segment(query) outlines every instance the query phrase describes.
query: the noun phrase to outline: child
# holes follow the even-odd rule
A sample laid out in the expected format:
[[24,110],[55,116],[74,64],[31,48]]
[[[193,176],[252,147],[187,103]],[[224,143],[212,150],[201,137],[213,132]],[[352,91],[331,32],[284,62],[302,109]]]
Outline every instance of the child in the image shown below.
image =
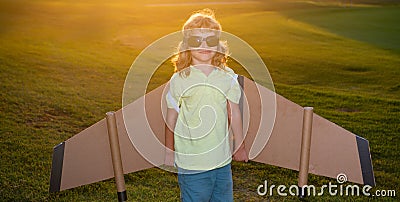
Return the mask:
[[181,193],[181,201],[192,201],[198,202],[207,201],[233,201],[233,187],[231,169],[230,165],[232,157],[228,132],[228,117],[233,131],[235,144],[233,159],[237,161],[248,161],[248,157],[243,140],[241,113],[238,105],[241,94],[240,86],[237,82],[237,76],[231,69],[226,66],[227,54],[227,45],[219,40],[221,26],[214,16],[213,12],[207,8],[193,14],[186,22],[183,27],[184,39],[179,45],[179,52],[172,60],[175,66],[175,72],[170,81],[170,88],[166,98],[168,107],[167,112],[165,142],[167,149],[165,159],[165,165],[174,165],[178,167],[178,180]]

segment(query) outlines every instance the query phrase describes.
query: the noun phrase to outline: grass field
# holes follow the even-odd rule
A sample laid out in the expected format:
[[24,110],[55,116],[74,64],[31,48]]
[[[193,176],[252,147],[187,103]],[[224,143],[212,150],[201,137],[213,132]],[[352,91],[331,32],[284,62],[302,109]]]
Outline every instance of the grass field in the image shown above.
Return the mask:
[[[254,47],[267,65],[278,93],[303,106],[314,106],[315,112],[360,136],[369,140],[377,187],[372,190],[395,190],[399,196],[400,172],[399,144],[400,120],[400,9],[398,1],[352,1],[352,5],[343,1],[296,1],[284,0],[226,3],[215,0],[200,4],[190,3],[179,5],[177,1],[137,1],[119,0],[115,1],[93,0],[72,2],[64,0],[11,1],[0,0],[0,94],[0,201],[116,201],[115,181],[109,180],[52,194],[48,192],[53,147],[101,119],[106,112],[120,109],[124,79],[135,57],[150,43],[165,35],[178,30],[192,11],[207,7],[215,10],[224,30],[240,37]],[[289,186],[297,183],[298,172],[272,166],[253,163],[233,163],[235,201],[298,201],[297,197],[257,196],[257,187],[265,181]],[[156,168],[125,175],[129,201],[177,201],[179,197],[179,188],[174,174]],[[399,197],[371,198],[359,196],[324,196],[308,197],[308,201],[356,201],[374,200],[398,201]],[[167,81],[172,72],[172,67],[165,64],[157,73],[157,77],[151,85],[157,86]],[[318,187],[336,180],[323,177],[311,175],[308,182]]]

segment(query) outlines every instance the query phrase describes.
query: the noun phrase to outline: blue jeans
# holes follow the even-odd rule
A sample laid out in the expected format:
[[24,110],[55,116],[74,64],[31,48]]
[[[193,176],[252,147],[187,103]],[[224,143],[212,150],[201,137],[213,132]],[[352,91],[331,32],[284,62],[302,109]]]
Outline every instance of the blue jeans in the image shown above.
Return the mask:
[[[183,169],[178,169],[178,180],[179,185],[181,193],[181,201],[184,202],[233,202],[233,184],[232,179],[231,164],[226,165],[226,166],[208,171],[200,172],[193,174],[186,174]],[[183,173],[179,171],[183,171]]]

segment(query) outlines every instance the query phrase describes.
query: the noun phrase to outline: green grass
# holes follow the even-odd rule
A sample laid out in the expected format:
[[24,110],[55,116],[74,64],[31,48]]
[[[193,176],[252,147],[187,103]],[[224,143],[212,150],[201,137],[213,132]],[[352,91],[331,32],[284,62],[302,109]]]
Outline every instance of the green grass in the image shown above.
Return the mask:
[[[42,0],[38,1],[12,1],[0,0],[0,94],[0,201],[111,201],[116,199],[114,180],[109,180],[56,193],[48,194],[52,148],[104,117],[106,112],[119,109],[125,76],[136,56],[150,43],[163,36],[180,29],[182,24],[192,11],[206,7],[196,5],[161,7],[149,7],[139,1],[91,1],[79,2]],[[400,164],[398,151],[400,128],[400,52],[398,20],[400,16],[400,7],[389,1],[390,5],[377,5],[375,0],[371,5],[357,5],[355,0],[352,8],[346,7],[336,1],[323,1],[309,2],[279,0],[262,3],[211,5],[216,11],[225,31],[239,36],[255,48],[268,67],[278,93],[303,106],[313,106],[317,113],[356,134],[369,140],[377,186],[373,189],[395,189],[398,194]],[[253,163],[233,163],[235,199],[239,201],[282,200],[299,200],[295,197],[257,196],[257,187],[266,180],[271,183],[288,185],[297,184],[297,172],[273,166]],[[175,175],[155,168],[125,175],[129,201],[176,201],[179,197],[179,190]],[[310,197],[310,201],[381,200],[394,201],[399,198],[333,197],[326,196]],[[172,70],[167,61],[158,71],[151,84],[152,88],[167,81]],[[311,175],[308,183],[318,186],[331,182],[335,183],[334,179]],[[235,69],[239,72],[245,74],[239,67]],[[165,1],[151,1],[151,3],[161,3]]]

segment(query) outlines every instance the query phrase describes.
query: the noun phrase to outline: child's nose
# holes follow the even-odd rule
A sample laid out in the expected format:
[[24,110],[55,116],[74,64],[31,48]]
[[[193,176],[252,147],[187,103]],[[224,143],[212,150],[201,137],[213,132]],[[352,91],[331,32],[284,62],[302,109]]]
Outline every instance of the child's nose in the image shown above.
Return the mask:
[[205,40],[204,39],[201,43],[201,46],[199,47],[203,48],[207,48],[208,46]]

